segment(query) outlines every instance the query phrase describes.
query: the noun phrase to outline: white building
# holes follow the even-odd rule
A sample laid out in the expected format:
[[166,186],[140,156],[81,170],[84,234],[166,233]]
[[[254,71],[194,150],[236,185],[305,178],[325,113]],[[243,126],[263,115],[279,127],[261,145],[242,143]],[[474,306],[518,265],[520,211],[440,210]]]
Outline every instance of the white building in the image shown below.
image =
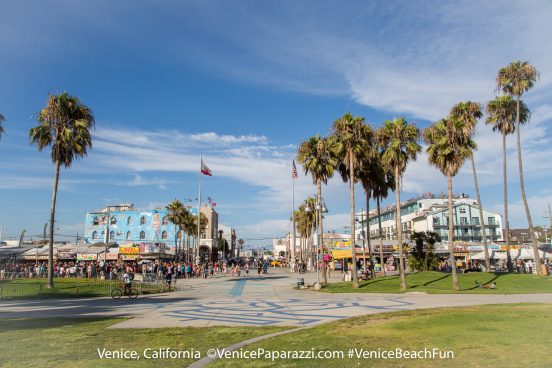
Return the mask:
[[[448,241],[448,197],[437,197],[429,194],[418,198],[414,198],[401,203],[401,222],[404,241],[409,239],[412,232],[418,232],[433,231],[440,235],[443,241]],[[477,201],[462,194],[453,198],[453,208],[454,240],[466,242],[482,242],[481,221]],[[483,208],[483,216],[486,229],[487,241],[503,241],[503,236],[501,215]],[[395,204],[382,208],[380,215],[383,239],[390,240],[396,239]],[[371,239],[379,239],[379,231],[377,209],[372,209],[369,214],[369,234]],[[367,218],[366,212],[357,213],[358,220],[355,230],[356,237],[361,238],[361,232],[365,231]]]

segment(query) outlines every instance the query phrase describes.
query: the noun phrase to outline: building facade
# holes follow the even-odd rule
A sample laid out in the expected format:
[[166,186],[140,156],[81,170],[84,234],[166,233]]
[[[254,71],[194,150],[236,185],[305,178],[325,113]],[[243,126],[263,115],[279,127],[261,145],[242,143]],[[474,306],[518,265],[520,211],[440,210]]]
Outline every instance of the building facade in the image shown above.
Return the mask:
[[[427,197],[415,198],[401,203],[401,223],[404,241],[409,241],[411,233],[418,232],[433,231],[440,235],[443,241],[448,241],[448,198],[428,195]],[[488,241],[503,241],[503,236],[501,215],[483,208],[483,219],[480,218],[477,201],[461,194],[453,199],[453,212],[454,240],[466,242],[482,242],[483,238],[481,224],[483,220],[486,227],[486,236]],[[379,229],[377,212],[375,209],[370,211],[368,220],[365,212],[358,214],[355,232],[357,239],[361,238],[366,226],[366,221],[369,221],[369,233],[370,239],[379,239]],[[383,240],[396,240],[395,205],[390,205],[382,209],[379,218],[381,222]]]
[[[122,204],[115,206],[110,206],[95,212],[87,212],[85,219],[85,233],[84,238],[86,243],[95,243],[140,244],[154,244],[159,243],[171,248],[181,245],[185,239],[186,234],[178,230],[177,226],[168,220],[168,212],[164,207],[151,210],[138,210],[131,204]],[[218,220],[218,214],[210,207],[201,207],[201,213],[206,215],[208,223],[201,245],[211,248],[217,238]],[[197,208],[190,208],[191,214],[197,214]]]

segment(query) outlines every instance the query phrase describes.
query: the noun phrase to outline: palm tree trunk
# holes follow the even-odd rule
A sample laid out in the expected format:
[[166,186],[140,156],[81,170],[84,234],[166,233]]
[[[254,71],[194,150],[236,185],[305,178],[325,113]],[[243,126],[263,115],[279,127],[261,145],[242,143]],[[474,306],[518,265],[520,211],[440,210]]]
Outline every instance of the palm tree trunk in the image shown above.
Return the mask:
[[369,197],[367,194],[366,203],[366,221],[365,240],[368,248],[369,260],[370,271],[372,271],[373,264],[372,262],[373,258],[371,246],[371,242],[369,232],[370,234],[369,227]]
[[448,206],[449,214],[448,218],[449,222],[449,243],[450,261],[452,273],[453,285],[453,290],[459,290],[458,275],[457,276],[456,263],[454,253],[454,247],[453,243],[454,239],[454,225],[452,193],[452,177],[449,175],[447,175],[448,193]]
[[534,231],[532,220],[525,192],[523,171],[521,151],[520,132],[520,98],[518,95],[516,100],[517,106],[516,127],[518,158],[518,166],[520,182],[520,190],[521,192],[527,219],[532,245],[534,256],[536,270],[538,275],[542,277],[543,273],[541,264],[541,260],[538,251],[538,246]]
[[384,278],[386,275],[384,264],[383,242],[382,229],[380,214],[381,210],[380,199],[379,195],[377,198],[377,207],[378,225],[379,237],[380,255],[381,273]]
[[[363,261],[364,271],[366,274],[367,269],[366,264],[366,237],[365,237],[361,240],[363,240],[362,253]],[[361,222],[360,224],[360,228],[361,234],[363,230],[363,226]],[[368,192],[365,191],[367,200],[366,200],[368,203]],[[360,217],[363,218],[363,216]],[[356,222],[356,219],[355,220]]]
[[490,273],[490,261],[486,236],[486,230],[481,201],[477,178],[474,158],[472,153],[471,158],[472,168],[474,180],[474,184],[476,192],[477,200],[478,205],[481,224],[482,237],[484,250],[485,262],[486,271]]
[[[327,284],[326,269],[326,263],[324,255],[324,241],[323,222],[323,218],[322,213],[320,213],[319,220],[319,231],[320,235],[319,244],[319,256],[321,257],[320,270],[322,278],[321,279],[322,285]],[[321,197],[321,179],[318,179],[318,194],[319,200]]]
[[355,234],[355,220],[354,183],[355,179],[354,174],[353,159],[353,155],[352,150],[349,150],[349,172],[350,194],[351,216],[351,239],[352,261],[352,274],[353,288],[359,288],[359,283],[356,266],[356,257]]
[[503,188],[504,192],[504,220],[506,252],[507,254],[507,267],[509,272],[513,271],[512,270],[512,265],[510,253],[509,221],[508,210],[507,180],[507,173],[506,140],[506,136],[507,135],[503,134],[503,178],[504,184]]
[[401,289],[406,291],[407,287],[406,278],[404,264],[403,256],[402,233],[401,219],[400,204],[400,185],[399,168],[397,164],[395,167],[395,184],[396,206],[396,224],[397,236],[399,255],[399,269]]
[[59,160],[55,162],[55,173],[53,186],[52,197],[52,201],[50,215],[50,227],[49,238],[48,261],[48,273],[47,288],[53,288],[53,253],[54,235],[55,213],[57,193],[59,180],[60,166],[61,164]]

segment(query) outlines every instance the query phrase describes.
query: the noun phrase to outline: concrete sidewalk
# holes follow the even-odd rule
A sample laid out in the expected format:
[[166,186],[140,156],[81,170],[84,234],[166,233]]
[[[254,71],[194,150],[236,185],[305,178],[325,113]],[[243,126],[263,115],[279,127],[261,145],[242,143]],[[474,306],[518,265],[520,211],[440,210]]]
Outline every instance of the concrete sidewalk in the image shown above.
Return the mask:
[[[304,278],[306,283],[312,284],[316,278],[315,273],[296,275],[290,274],[288,270],[270,269],[268,276],[259,278],[256,274],[246,278],[219,277],[205,280],[201,279],[177,280],[183,287],[181,291],[158,295],[142,296],[135,300],[106,298],[25,300],[0,302],[0,318],[21,317],[71,317],[75,318],[127,316],[132,318],[116,325],[111,328],[151,328],[195,326],[199,327],[216,326],[309,326],[364,314],[425,308],[463,306],[486,304],[532,302],[552,303],[552,294],[513,294],[509,295],[491,294],[430,294],[416,293],[394,294],[335,294],[293,289],[298,277]],[[334,273],[331,281],[339,281],[342,274]]]

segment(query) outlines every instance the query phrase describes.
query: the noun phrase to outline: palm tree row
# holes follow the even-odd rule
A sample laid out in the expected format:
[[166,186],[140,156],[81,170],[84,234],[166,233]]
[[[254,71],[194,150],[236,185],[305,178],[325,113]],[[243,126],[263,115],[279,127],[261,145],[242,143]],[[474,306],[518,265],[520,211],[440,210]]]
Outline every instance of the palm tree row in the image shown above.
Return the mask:
[[[196,250],[199,243],[197,240],[197,216],[193,214],[185,207],[181,201],[176,199],[170,203],[166,207],[168,214],[167,216],[169,221],[176,225],[181,233],[186,233],[186,261],[190,261],[190,246],[191,248],[190,240],[191,238],[195,239]],[[201,213],[201,232],[204,232],[207,226],[207,218]],[[175,245],[178,244],[178,231],[175,237]],[[183,249],[180,249],[180,253],[183,253]]]
[[[351,222],[351,235],[353,287],[359,287],[356,270],[355,229],[355,202],[354,183],[360,181],[365,192],[368,214],[370,197],[377,202],[377,217],[379,222],[380,256],[384,274],[380,210],[380,201],[387,196],[389,188],[395,191],[395,223],[399,258],[399,271],[402,290],[407,288],[403,254],[403,246],[400,201],[401,179],[409,162],[415,160],[422,147],[418,143],[422,137],[426,144],[429,163],[439,169],[447,179],[449,228],[448,240],[454,289],[459,289],[453,250],[454,235],[452,189],[453,179],[467,159],[471,163],[482,231],[482,237],[486,269],[490,271],[490,260],[487,241],[487,235],[477,177],[474,152],[477,148],[474,138],[477,122],[483,116],[482,107],[478,102],[466,101],[454,105],[446,118],[439,120],[421,133],[417,127],[403,118],[385,121],[382,127],[374,131],[360,116],[355,117],[348,113],[335,121],[332,126],[332,134],[324,139],[318,135],[307,140],[298,147],[297,161],[303,165],[305,174],[310,173],[314,182],[318,187],[318,196],[321,197],[321,183],[326,184],[335,170],[339,171],[344,182],[349,182]],[[524,187],[520,138],[520,125],[528,121],[530,113],[520,96],[533,87],[540,74],[528,62],[514,62],[498,71],[497,89],[505,94],[489,102],[486,108],[487,116],[486,122],[502,134],[503,148],[505,242],[509,272],[513,269],[510,253],[506,164],[506,135],[517,131],[517,141],[520,187],[527,217],[537,269],[541,275],[540,261]],[[366,237],[369,233],[369,217],[366,226]],[[369,242],[370,256],[372,250]]]

